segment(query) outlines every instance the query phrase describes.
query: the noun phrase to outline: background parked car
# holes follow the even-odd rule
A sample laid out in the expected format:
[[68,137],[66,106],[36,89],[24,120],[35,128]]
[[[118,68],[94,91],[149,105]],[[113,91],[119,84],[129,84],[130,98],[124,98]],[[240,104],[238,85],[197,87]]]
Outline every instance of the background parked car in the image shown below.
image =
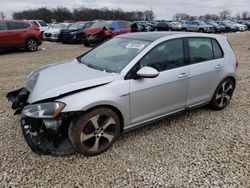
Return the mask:
[[41,20],[31,20],[33,23],[34,24],[39,27],[39,28],[42,33],[49,28],[49,26],[45,21]]
[[111,20],[107,21],[99,21],[94,23],[90,28],[84,29],[85,36],[84,39],[84,45],[89,46],[98,44],[106,40],[118,35],[127,33],[132,31],[131,30],[130,23],[126,21],[118,20]]
[[59,23],[61,24],[57,24],[53,25],[53,28],[48,29],[44,31],[43,35],[43,39],[49,41],[59,41],[59,36],[62,30],[65,29],[71,25],[70,23]]
[[200,32],[205,33],[203,32],[210,33],[214,33],[215,31],[215,30],[214,26],[207,24],[203,21],[197,20],[193,20],[195,21],[186,21],[183,26],[183,29],[181,30],[186,31]]
[[146,32],[153,31],[155,30],[155,26],[159,23],[158,22],[154,22],[140,21],[134,21],[133,23],[132,21],[131,27],[131,31],[134,32]]
[[235,27],[237,31],[241,31],[242,32],[247,30],[248,29],[246,25],[240,24],[236,22],[232,21],[229,21],[229,23],[231,23],[234,27],[235,25]]
[[171,23],[169,22],[161,22],[159,23],[155,26],[157,31],[173,31],[177,29],[177,27]]
[[225,21],[217,21],[216,23],[220,24],[221,25],[225,26],[225,31],[228,32],[236,32],[237,30],[236,26],[232,24],[228,21],[224,20]]
[[239,20],[236,22],[247,26],[249,31],[250,29],[250,21],[244,20]]
[[182,31],[183,27],[182,23],[175,21],[173,21],[169,22],[175,26],[175,30],[178,31]]
[[218,33],[225,32],[225,26],[219,24],[212,20],[205,20],[205,23],[210,25],[214,26],[215,30],[215,33]]
[[35,25],[31,23],[25,21],[11,20],[0,20],[0,49],[3,50],[11,48],[25,48],[29,51],[35,51],[39,48],[37,47],[42,44],[42,35],[38,27]]
[[59,36],[59,40],[60,40],[64,43],[82,43],[84,38],[84,29],[91,27],[95,22],[94,21],[91,21],[87,22],[76,22],[71,25],[64,30],[62,30],[60,35]]

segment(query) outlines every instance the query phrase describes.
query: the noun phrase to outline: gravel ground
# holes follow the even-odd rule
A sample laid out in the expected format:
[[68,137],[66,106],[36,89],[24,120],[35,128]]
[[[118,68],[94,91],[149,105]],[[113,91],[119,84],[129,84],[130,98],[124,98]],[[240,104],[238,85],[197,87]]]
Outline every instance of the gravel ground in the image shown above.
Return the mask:
[[206,108],[197,109],[190,113],[181,115],[169,120],[164,120],[123,135],[119,141],[108,151],[98,156],[88,157],[79,154],[63,157],[39,156],[31,152],[22,135],[19,123],[19,117],[14,115],[5,97],[6,93],[23,85],[25,77],[36,67],[63,59],[72,58],[88,49],[80,45],[65,45],[53,43],[44,43],[37,53],[19,52],[12,52],[0,54],[0,115],[0,187],[250,187],[250,32],[227,34],[240,63],[237,88],[230,105],[224,110],[216,112]]

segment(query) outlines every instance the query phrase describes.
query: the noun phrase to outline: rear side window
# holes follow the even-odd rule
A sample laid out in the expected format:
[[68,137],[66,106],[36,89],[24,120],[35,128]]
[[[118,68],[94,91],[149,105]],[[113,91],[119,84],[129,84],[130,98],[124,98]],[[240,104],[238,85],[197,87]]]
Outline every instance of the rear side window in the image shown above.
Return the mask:
[[214,59],[222,58],[223,56],[223,52],[218,42],[214,39],[212,39],[213,50],[214,54]]
[[188,38],[188,42],[189,48],[190,53],[191,63],[197,63],[205,61],[208,61],[213,59],[213,50],[211,42],[212,41],[208,38]]
[[22,23],[22,28],[25,29],[29,28],[31,25],[32,24],[26,23]]
[[8,22],[8,26],[9,30],[22,29],[23,29],[23,26],[21,22]]
[[7,24],[5,23],[0,23],[0,31],[8,30]]
[[140,63],[140,68],[147,66],[154,68],[160,72],[163,71],[180,67],[185,65],[183,49],[183,44],[182,39],[176,39],[168,41],[167,41],[160,44],[154,48],[146,55],[140,60],[139,65]]

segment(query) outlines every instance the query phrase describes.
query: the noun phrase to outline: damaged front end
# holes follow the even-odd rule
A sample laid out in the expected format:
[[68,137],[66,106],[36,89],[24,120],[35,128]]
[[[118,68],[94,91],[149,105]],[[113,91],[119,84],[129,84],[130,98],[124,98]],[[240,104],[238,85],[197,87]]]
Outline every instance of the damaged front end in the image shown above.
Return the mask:
[[20,89],[13,91],[9,92],[6,97],[8,98],[8,100],[12,102],[12,105],[11,107],[14,111],[15,109],[15,115],[17,114],[21,114],[22,109],[27,105],[27,101],[30,93],[26,88],[20,88]]
[[23,88],[10,92],[7,95],[8,100],[12,102],[12,109],[15,110],[15,114],[21,114],[21,127],[22,131],[27,143],[33,152],[40,155],[54,155],[58,156],[71,154],[75,151],[69,140],[68,135],[68,127],[72,120],[75,113],[61,113],[61,111],[64,107],[64,104],[59,102],[51,102],[36,104],[30,104],[29,105],[27,101],[30,93],[26,88]]

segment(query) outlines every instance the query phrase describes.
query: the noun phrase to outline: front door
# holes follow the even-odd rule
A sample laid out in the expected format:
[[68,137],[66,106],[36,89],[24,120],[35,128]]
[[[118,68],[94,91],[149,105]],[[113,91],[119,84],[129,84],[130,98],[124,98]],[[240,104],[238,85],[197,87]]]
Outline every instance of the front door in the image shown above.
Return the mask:
[[135,124],[145,122],[149,120],[181,110],[185,108],[186,97],[189,80],[189,70],[184,59],[183,43],[182,39],[176,39],[167,41],[160,44],[155,47],[138,62],[136,66],[137,67],[134,72],[145,66],[149,66],[156,69],[160,72],[159,76],[155,78],[150,78],[130,79],[130,108],[131,124]]

